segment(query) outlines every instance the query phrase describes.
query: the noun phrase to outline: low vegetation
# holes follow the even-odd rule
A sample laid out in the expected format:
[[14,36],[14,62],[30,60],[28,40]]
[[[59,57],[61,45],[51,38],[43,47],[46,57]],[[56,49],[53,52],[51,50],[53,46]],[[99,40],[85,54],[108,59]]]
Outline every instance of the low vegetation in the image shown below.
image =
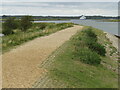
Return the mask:
[[[79,32],[68,41],[65,43],[50,56],[50,57],[46,60],[50,62],[52,61],[53,63],[49,65],[47,63],[43,66],[49,71],[48,76],[51,81],[52,78],[52,82],[56,82],[57,83],[52,83],[52,85],[48,85],[50,87],[61,88],[117,88],[118,86],[117,63],[117,62],[114,58],[110,56],[110,52],[108,50],[110,49],[109,46],[113,48],[112,44],[110,43],[109,39],[106,38],[105,33],[104,33],[100,30],[94,28],[86,27],[85,27],[82,32]],[[88,37],[93,38],[94,35],[94,40],[89,41],[92,42],[99,44],[99,45],[92,46],[92,48],[89,47],[86,42],[88,42],[83,38],[87,38],[88,40]],[[96,50],[101,50],[102,53],[104,53],[104,55],[102,55]],[[49,81],[48,79],[46,82],[46,84],[48,80]],[[88,33],[89,31],[89,35]],[[99,47],[100,45],[100,49]],[[94,49],[95,47],[95,51]],[[47,86],[47,84],[45,85]],[[114,54],[115,56],[115,53]]]
[[81,49],[77,49],[74,54],[75,58],[79,60],[84,63],[93,65],[97,65],[101,63],[101,59],[97,53],[91,51],[90,49],[86,48],[79,48]]
[[120,19],[102,19],[103,22],[120,22]]
[[2,22],[0,22],[0,33],[2,33]]
[[37,19],[33,19],[36,21],[50,21],[63,20],[70,20],[70,19],[58,18],[41,18]]
[[58,23],[60,24],[52,23],[32,23],[31,28],[30,26],[28,30],[28,27],[25,31],[25,29],[20,30],[22,29],[19,28],[11,30],[14,32],[11,34],[9,34],[2,37],[2,43],[3,53],[6,51],[10,50],[12,48],[25,42],[33,39],[37,37],[48,35],[57,31],[61,30],[65,28],[72,27],[73,25],[73,23]]
[[15,18],[10,18],[6,19],[6,20],[2,25],[3,31],[1,32],[5,35],[13,34],[13,29],[16,29],[18,27],[17,20],[16,22]]
[[77,35],[77,38],[74,39],[74,45],[75,49],[74,52],[74,56],[81,61],[88,64],[95,65],[96,65],[101,63],[101,59],[99,55],[105,56],[106,51],[105,50],[104,46],[98,43],[97,40],[98,40],[97,36],[92,30],[92,28],[88,28],[84,30]]
[[23,16],[21,19],[20,24],[20,28],[22,31],[26,31],[27,30],[32,26],[32,22],[30,21],[33,21],[32,16]]
[[20,29],[22,31],[27,31],[31,26],[32,28],[32,16],[23,16],[20,20],[16,20],[14,17],[10,17],[5,20],[2,25],[2,31],[3,29],[2,33],[5,35],[15,34],[14,33],[14,29]]

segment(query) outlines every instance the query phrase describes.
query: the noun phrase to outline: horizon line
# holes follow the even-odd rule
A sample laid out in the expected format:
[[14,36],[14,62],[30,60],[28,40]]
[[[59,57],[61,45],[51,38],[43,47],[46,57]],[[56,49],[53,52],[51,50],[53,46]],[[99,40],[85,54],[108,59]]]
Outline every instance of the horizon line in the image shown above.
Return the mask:
[[88,16],[105,16],[114,17],[118,17],[120,15],[83,15],[85,14],[77,15],[33,15],[27,14],[23,15],[25,14],[19,14],[21,15],[17,14],[19,15],[14,14],[16,15],[0,15],[1,16],[68,16],[66,17],[73,16],[83,16],[81,15]]

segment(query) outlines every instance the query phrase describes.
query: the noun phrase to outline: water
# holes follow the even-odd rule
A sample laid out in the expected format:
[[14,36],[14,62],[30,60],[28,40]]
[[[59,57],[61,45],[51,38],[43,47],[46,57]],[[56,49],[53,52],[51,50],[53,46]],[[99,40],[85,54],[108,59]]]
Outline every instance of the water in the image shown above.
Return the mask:
[[92,27],[100,29],[106,32],[108,32],[112,34],[119,35],[120,37],[120,34],[118,34],[118,22],[105,22],[92,20],[70,20],[75,23],[84,25],[88,26],[92,26]]
[[119,35],[120,37],[120,34],[118,34],[118,22],[105,22],[94,20],[69,20],[63,21],[60,20],[56,21],[34,21],[37,22],[46,22],[51,23],[49,22],[58,23],[62,23],[71,22],[77,24],[89,26],[93,26],[92,27],[100,29],[106,32],[108,32],[112,34]]

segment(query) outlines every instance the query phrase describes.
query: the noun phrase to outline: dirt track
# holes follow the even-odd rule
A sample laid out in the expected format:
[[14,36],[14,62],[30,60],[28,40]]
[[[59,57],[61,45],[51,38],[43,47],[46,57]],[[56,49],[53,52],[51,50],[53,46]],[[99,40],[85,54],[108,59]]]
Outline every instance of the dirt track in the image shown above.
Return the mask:
[[60,46],[66,41],[79,30],[83,27],[75,25],[74,27],[68,28],[50,35],[38,38],[35,39],[22,45],[21,46],[6,53],[2,55],[2,76],[3,76],[2,80],[3,88],[30,88],[33,83],[45,72],[47,71],[42,68],[37,67],[51,54],[54,50]]

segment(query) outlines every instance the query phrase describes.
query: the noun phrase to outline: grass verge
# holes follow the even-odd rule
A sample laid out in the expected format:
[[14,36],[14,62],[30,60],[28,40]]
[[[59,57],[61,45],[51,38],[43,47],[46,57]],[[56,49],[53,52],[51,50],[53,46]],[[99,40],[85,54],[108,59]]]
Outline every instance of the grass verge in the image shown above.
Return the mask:
[[[63,88],[117,88],[118,86],[118,76],[116,71],[114,70],[117,70],[117,61],[113,59],[110,55],[110,53],[107,49],[106,52],[106,56],[98,56],[102,59],[101,64],[100,64],[96,66],[88,64],[86,64],[79,60],[79,58],[75,58],[73,53],[74,51],[75,45],[74,45],[77,41],[75,40],[79,40],[75,38],[78,38],[80,34],[81,36],[81,32],[78,32],[76,35],[71,38],[72,39],[68,41],[64,44],[56,51],[52,54],[50,58],[48,58],[49,60],[54,61],[53,63],[46,68],[49,72],[49,78],[52,79],[52,82],[57,82],[52,85],[48,87]],[[108,39],[106,37],[104,33],[100,30],[93,28],[92,29],[96,34],[98,38],[98,42],[103,45],[107,48],[112,47],[112,45]],[[94,57],[96,57],[95,54]],[[86,28],[88,28],[87,26]],[[82,45],[81,43],[80,45]],[[83,45],[84,47],[84,44]],[[84,54],[83,55],[84,57]]]

